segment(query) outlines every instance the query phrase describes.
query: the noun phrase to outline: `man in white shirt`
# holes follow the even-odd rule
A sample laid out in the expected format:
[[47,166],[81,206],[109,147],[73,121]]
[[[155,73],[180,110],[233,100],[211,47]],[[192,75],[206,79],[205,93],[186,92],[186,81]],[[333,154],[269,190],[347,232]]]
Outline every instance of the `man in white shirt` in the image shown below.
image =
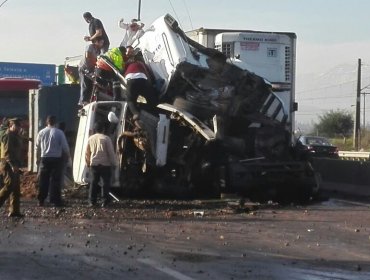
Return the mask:
[[47,197],[50,189],[50,203],[57,207],[63,206],[61,195],[61,181],[63,174],[63,160],[70,160],[70,153],[67,141],[63,131],[55,127],[56,123],[56,116],[48,116],[46,120],[47,126],[38,133],[36,144],[36,149],[39,167],[39,185],[38,196],[39,206],[44,206],[44,201]]
[[143,26],[144,28],[144,23],[140,23],[140,26],[137,19],[133,19],[132,18],[131,23],[124,23],[124,19],[123,18],[118,22],[119,27],[125,30],[125,34],[120,46],[125,46],[123,47],[131,46],[134,41],[142,36],[144,33]]
[[91,180],[90,184],[88,201],[90,207],[96,206],[97,200],[98,184],[101,177],[103,181],[103,202],[102,207],[106,207],[110,202],[110,197],[109,195],[112,172],[112,167],[116,166],[116,157],[113,145],[110,137],[104,134],[104,124],[101,122],[96,122],[94,128],[96,133],[89,137],[87,146],[85,154],[85,160],[86,164],[90,169]]

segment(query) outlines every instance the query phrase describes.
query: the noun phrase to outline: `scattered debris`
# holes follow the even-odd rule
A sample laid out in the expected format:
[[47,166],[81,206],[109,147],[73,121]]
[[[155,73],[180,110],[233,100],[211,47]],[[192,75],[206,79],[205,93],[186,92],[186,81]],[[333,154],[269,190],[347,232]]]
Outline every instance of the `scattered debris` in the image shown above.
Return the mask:
[[194,212],[194,217],[201,218],[204,216],[204,211],[194,211],[193,214]]

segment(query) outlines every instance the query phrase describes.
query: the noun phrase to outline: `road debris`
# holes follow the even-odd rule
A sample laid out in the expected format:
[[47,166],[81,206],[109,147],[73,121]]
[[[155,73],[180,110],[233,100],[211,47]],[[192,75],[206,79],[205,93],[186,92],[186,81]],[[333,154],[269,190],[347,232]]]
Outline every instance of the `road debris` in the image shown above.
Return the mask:
[[194,217],[201,218],[204,216],[204,211],[195,211],[193,212],[194,216]]

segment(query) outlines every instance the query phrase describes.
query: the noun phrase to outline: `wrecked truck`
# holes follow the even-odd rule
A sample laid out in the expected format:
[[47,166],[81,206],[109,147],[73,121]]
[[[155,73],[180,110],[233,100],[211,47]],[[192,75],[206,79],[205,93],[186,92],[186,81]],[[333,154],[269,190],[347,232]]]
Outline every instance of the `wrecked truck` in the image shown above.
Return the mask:
[[[96,94],[97,100],[85,106],[80,112],[80,120],[74,157],[73,172],[76,183],[85,184],[89,182],[89,173],[84,161],[84,152],[95,121],[100,120],[106,124],[106,132],[117,145],[116,149],[117,163],[111,185],[119,187],[126,196],[140,196],[155,195],[179,198],[210,197],[219,197],[221,193],[235,193],[259,201],[273,200],[282,202],[295,200],[306,201],[316,195],[319,189],[318,178],[309,162],[296,159],[292,145],[292,138],[289,120],[290,109],[272,89],[271,84],[263,78],[228,62],[225,56],[217,50],[204,47],[188,38],[169,14],[156,20],[134,44],[135,48],[150,67],[155,77],[160,101],[154,113],[141,98],[140,107],[140,126],[136,125],[125,101],[112,101],[104,94]],[[113,66],[122,83],[123,96],[125,91],[125,80]]]

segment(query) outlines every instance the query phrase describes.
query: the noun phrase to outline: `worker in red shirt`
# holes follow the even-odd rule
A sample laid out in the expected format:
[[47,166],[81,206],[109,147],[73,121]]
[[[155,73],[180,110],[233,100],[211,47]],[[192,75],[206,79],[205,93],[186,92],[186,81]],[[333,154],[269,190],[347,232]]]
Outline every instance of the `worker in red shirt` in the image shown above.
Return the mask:
[[133,119],[135,120],[139,119],[140,113],[137,107],[137,99],[139,95],[145,98],[150,111],[155,111],[153,110],[158,103],[158,95],[155,90],[152,83],[154,78],[153,74],[148,67],[143,61],[143,60],[139,55],[135,55],[133,50],[131,47],[127,47],[127,53],[128,61],[125,72],[124,76],[127,81],[127,102],[130,110],[133,115]]

